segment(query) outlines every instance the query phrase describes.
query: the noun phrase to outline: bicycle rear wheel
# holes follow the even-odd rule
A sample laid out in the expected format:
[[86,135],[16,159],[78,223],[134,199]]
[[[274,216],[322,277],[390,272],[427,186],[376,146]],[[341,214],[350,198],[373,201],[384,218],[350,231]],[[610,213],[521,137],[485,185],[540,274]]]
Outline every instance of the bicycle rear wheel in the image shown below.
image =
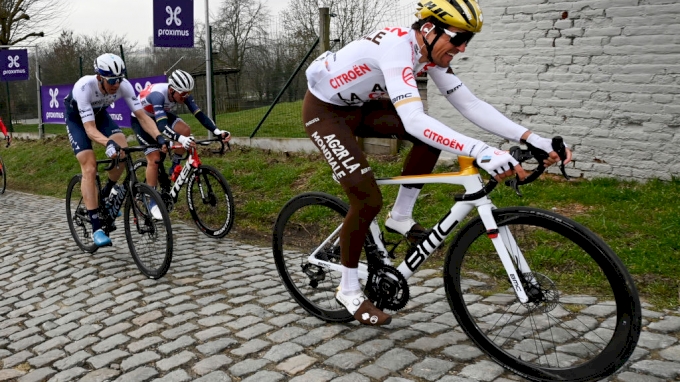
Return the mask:
[[93,241],[91,229],[92,229],[90,219],[82,196],[81,187],[81,183],[82,175],[79,174],[72,177],[67,188],[66,199],[66,213],[68,225],[75,242],[81,250],[90,253],[94,253],[98,248]]
[[[284,284],[293,298],[308,312],[318,318],[330,322],[349,322],[355,318],[335,299],[336,288],[340,285],[341,273],[311,264],[307,261],[313,251],[321,247],[315,256],[320,259],[340,264],[340,249],[337,242],[339,232],[333,232],[340,227],[349,208],[347,204],[338,198],[324,193],[311,192],[301,194],[288,201],[279,214],[273,231],[273,250],[276,267]],[[365,263],[366,255],[362,252],[361,262]],[[326,245],[322,243],[327,239]]]
[[200,230],[209,237],[214,238],[222,238],[227,235],[233,226],[234,218],[234,202],[230,188],[224,176],[216,169],[210,166],[202,165],[189,176],[186,192],[188,208],[195,223]]
[[6,189],[6,184],[7,180],[6,169],[3,161],[1,157],[0,158],[0,194],[4,193]]
[[521,251],[532,272],[517,272],[530,300],[526,303],[519,302],[510,281],[479,217],[474,219],[459,232],[448,251],[444,269],[445,290],[453,313],[463,329],[476,344],[499,364],[525,378],[535,381],[595,381],[610,375],[623,365],[633,352],[640,334],[641,322],[641,306],[632,278],[619,258],[598,236],[580,224],[551,212],[525,207],[511,207],[493,211],[500,234],[517,268],[516,256]]
[[[128,195],[124,209],[124,218],[125,232],[129,249],[138,268],[146,277],[157,279],[163,277],[167,272],[172,261],[173,241],[171,223],[169,216],[159,194],[147,184],[137,183],[133,187],[132,195]],[[155,220],[147,207],[152,199],[159,208],[162,216],[162,220]]]

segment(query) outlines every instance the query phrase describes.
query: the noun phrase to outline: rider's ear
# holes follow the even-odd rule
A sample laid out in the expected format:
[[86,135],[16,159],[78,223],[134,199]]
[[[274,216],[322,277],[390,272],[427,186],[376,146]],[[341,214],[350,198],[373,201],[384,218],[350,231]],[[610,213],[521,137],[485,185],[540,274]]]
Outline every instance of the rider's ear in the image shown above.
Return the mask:
[[428,22],[422,25],[424,26],[421,27],[421,31],[425,33],[425,35],[429,34],[432,31],[433,25],[431,22]]

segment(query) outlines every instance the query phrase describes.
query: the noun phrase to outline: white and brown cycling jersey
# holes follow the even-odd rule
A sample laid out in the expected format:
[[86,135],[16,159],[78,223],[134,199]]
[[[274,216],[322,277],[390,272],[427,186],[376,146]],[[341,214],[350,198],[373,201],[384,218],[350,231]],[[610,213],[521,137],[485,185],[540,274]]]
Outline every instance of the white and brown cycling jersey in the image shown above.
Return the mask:
[[460,155],[475,156],[476,150],[483,146],[482,142],[459,133],[425,113],[415,79],[417,73],[426,72],[449,102],[465,117],[483,129],[512,141],[518,141],[526,129],[508,119],[490,105],[474,96],[450,68],[443,68],[427,62],[420,62],[422,56],[416,38],[416,30],[397,27],[388,27],[369,34],[347,45],[337,52],[325,52],[312,63],[306,72],[309,91],[319,100],[331,105],[357,107],[377,99],[390,98],[407,133],[433,147]]

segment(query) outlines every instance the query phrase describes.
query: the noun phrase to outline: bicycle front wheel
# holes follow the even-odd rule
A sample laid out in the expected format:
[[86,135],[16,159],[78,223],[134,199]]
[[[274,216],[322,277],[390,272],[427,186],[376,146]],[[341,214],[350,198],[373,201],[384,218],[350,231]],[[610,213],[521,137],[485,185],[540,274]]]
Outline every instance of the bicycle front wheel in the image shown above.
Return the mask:
[[[480,218],[475,218],[461,230],[449,248],[444,269],[445,290],[452,310],[461,327],[476,344],[499,364],[525,378],[535,381],[595,381],[610,375],[623,365],[633,352],[640,334],[641,322],[641,308],[638,295],[632,279],[622,262],[604,241],[579,223],[548,211],[525,207],[512,207],[494,210],[494,216],[499,228],[499,233],[515,264],[520,280],[510,280]],[[530,300],[523,304],[515,297],[513,284],[520,281]],[[529,271],[517,265],[521,254],[526,261]]]
[[99,248],[93,243],[91,222],[83,198],[81,190],[81,185],[82,175],[75,175],[71,179],[67,188],[66,199],[66,210],[67,222],[71,233],[78,247],[85,252],[93,253]]
[[[159,279],[166,274],[171,264],[173,247],[172,231],[170,218],[159,194],[147,184],[137,183],[133,187],[132,195],[128,195],[124,209],[124,220],[125,232],[129,248],[133,258],[139,270],[146,276],[153,279]],[[150,212],[149,204],[153,201],[160,210],[162,219],[156,220]]]
[[214,238],[222,238],[227,235],[233,226],[234,218],[234,202],[231,190],[224,176],[216,169],[210,166],[202,165],[190,175],[187,187],[187,202],[190,213],[195,223],[200,230],[209,237]]
[[1,157],[0,158],[0,194],[4,193],[6,189],[6,184],[7,180],[6,169],[3,161]]
[[[311,192],[301,194],[288,201],[279,214],[273,231],[273,250],[275,262],[279,275],[292,297],[308,312],[318,318],[328,322],[349,322],[355,318],[335,299],[336,288],[340,285],[341,273],[309,263],[308,258],[314,251],[317,259],[340,264],[340,249],[338,241],[339,229],[350,207],[345,202],[333,196],[323,193]],[[362,253],[360,262],[365,264],[366,254]]]

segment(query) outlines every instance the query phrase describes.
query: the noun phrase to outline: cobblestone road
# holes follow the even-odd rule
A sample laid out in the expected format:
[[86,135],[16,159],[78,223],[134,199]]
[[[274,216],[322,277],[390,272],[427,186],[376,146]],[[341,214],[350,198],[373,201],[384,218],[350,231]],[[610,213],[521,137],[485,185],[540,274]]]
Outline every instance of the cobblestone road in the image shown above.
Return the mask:
[[[89,255],[76,249],[65,221],[64,200],[8,191],[0,201],[0,381],[258,381],[439,381],[443,382],[519,380],[484,356],[453,323],[438,272],[423,270],[410,279],[412,300],[387,328],[371,328],[350,324],[327,324],[309,316],[294,302],[279,281],[269,248],[258,248],[229,240],[211,241],[189,225],[175,224],[175,255],[168,275],[157,281],[141,277],[130,256],[121,228],[113,234],[114,246]],[[645,309],[643,324],[645,328],[633,357],[610,381],[653,381],[676,380],[680,377],[680,311],[662,312]]]

